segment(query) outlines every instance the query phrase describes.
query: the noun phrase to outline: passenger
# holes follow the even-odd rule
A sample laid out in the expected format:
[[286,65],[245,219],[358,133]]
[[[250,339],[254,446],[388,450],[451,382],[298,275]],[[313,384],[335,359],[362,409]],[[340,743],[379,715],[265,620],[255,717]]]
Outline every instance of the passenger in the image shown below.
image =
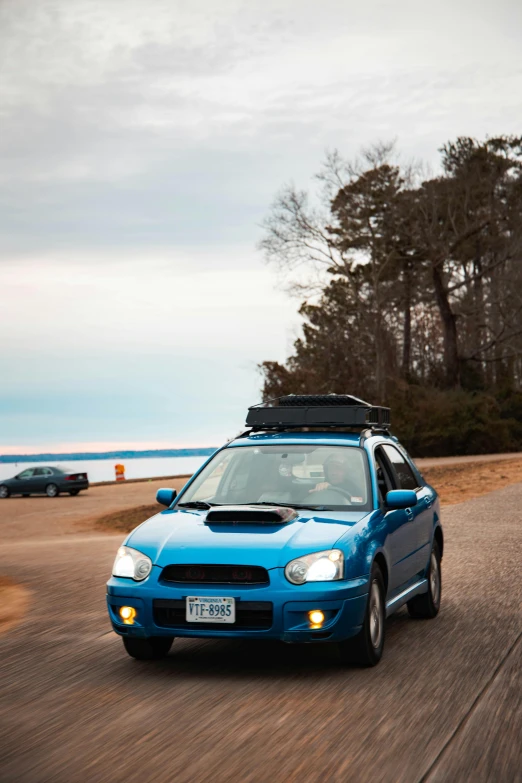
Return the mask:
[[348,461],[344,455],[340,453],[338,454],[332,454],[324,461],[324,469],[326,481],[318,483],[310,492],[315,492],[331,488],[333,489],[337,488],[344,491],[344,493],[349,494],[347,484],[349,469]]

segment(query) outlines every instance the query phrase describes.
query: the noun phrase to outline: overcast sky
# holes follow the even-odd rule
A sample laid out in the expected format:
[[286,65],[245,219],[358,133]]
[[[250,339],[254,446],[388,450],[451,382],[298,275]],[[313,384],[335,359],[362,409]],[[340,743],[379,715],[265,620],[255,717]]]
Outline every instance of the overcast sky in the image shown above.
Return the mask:
[[256,248],[261,222],[279,188],[289,181],[308,188],[328,149],[337,148],[348,158],[373,141],[396,139],[404,159],[420,158],[436,166],[440,144],[456,136],[522,132],[522,4],[517,0],[438,0],[437,4],[409,0],[275,0],[0,0],[0,452],[69,448],[216,445],[242,428],[247,405],[260,400],[260,380],[255,364],[265,359],[285,360],[298,330],[297,302],[285,296],[275,270],[265,266]]

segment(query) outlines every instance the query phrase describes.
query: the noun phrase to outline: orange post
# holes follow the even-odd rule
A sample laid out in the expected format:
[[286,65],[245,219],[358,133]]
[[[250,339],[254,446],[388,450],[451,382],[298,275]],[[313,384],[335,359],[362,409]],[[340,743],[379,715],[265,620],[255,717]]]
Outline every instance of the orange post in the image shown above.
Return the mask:
[[124,481],[125,479],[125,468],[123,464],[117,464],[113,467],[115,467],[115,475],[116,481]]

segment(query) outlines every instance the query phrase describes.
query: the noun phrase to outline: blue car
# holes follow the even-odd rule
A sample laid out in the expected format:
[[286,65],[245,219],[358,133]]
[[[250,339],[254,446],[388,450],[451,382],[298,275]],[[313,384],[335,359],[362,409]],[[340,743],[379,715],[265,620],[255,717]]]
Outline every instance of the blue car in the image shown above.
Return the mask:
[[398,440],[389,433],[389,409],[370,405],[350,395],[292,395],[249,408],[246,432],[214,453],[178,494],[172,489],[159,489],[156,499],[167,508],[132,531],[118,551],[107,587],[107,605],[113,629],[121,636],[127,653],[138,660],[165,657],[175,637],[277,639],[290,643],[337,644],[343,661],[365,666],[377,665],[383,653],[386,618],[405,604],[413,618],[435,618],[440,608],[443,537],[437,493],[426,482]]

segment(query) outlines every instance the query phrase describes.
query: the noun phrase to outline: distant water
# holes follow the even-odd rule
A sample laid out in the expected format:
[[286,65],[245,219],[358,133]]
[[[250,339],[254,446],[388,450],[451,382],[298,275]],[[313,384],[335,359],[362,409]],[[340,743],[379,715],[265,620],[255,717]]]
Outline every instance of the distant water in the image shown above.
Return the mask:
[[207,460],[209,456],[195,456],[188,457],[132,458],[97,460],[83,460],[34,462],[27,461],[15,463],[0,463],[0,480],[13,477],[26,468],[46,465],[58,467],[74,473],[87,472],[90,482],[111,481],[115,480],[114,464],[121,463],[125,466],[125,475],[126,479],[157,477],[192,474]]

